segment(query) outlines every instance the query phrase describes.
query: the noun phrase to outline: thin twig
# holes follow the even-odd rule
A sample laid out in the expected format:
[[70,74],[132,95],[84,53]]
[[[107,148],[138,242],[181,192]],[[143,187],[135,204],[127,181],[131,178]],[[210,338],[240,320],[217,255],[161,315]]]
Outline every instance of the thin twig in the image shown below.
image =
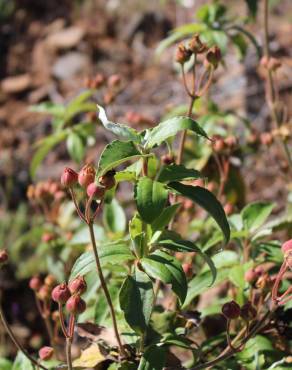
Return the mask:
[[6,320],[2,307],[1,301],[2,297],[2,292],[0,292],[0,318],[2,322],[5,329],[13,342],[18,349],[36,366],[40,366],[39,367],[44,370],[48,370],[46,367],[38,363],[38,361],[31,356],[22,345],[15,336]]

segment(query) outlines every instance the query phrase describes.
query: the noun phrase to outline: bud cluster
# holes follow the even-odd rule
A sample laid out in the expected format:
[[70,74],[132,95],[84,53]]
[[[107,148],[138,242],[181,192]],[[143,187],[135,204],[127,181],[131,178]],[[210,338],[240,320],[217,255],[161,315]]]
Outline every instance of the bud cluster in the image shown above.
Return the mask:
[[205,59],[204,64],[207,69],[211,67],[215,69],[217,68],[221,59],[221,52],[217,45],[210,48],[203,42],[201,40],[199,35],[195,34],[189,42],[187,46],[182,43],[178,45],[176,52],[175,59],[178,63],[182,65],[186,63],[191,57],[193,55],[205,54]]
[[50,300],[52,291],[56,283],[56,278],[52,275],[47,275],[44,280],[42,279],[38,276],[34,276],[30,279],[29,283],[29,287],[34,291],[37,297],[40,301],[46,302]]
[[153,119],[143,114],[137,112],[131,111],[127,111],[129,112],[126,112],[125,118],[127,122],[135,126],[143,126],[141,125],[153,126]]
[[245,320],[248,321],[252,320],[256,317],[257,313],[256,310],[253,305],[249,301],[240,307],[236,302],[232,300],[232,301],[225,303],[222,307],[222,312],[226,319],[236,319],[240,317]]
[[69,284],[63,283],[56,286],[53,290],[51,295],[53,300],[54,301],[61,305],[66,304],[66,308],[69,313],[75,315],[80,314],[85,311],[86,307],[86,303],[80,296],[87,291],[87,285],[85,279],[81,276],[77,276],[76,278],[69,282]]
[[84,82],[85,87],[91,89],[103,89],[103,100],[105,104],[109,104],[109,103],[113,102],[116,97],[121,90],[122,86],[122,80],[120,75],[118,74],[114,74],[109,76],[108,78],[104,75],[100,73],[99,73],[92,77],[87,77]]
[[214,135],[212,138],[212,145],[215,152],[219,154],[227,154],[232,152],[236,149],[238,145],[238,141],[236,137],[231,135],[224,138],[220,135]]
[[83,188],[85,188],[88,196],[93,199],[100,200],[104,198],[105,192],[115,186],[115,171],[111,170],[106,173],[98,179],[99,183],[95,182],[96,171],[92,165],[86,164],[78,173],[71,169],[67,167],[64,170],[61,177],[61,182],[64,187],[72,188],[74,185],[79,184]]

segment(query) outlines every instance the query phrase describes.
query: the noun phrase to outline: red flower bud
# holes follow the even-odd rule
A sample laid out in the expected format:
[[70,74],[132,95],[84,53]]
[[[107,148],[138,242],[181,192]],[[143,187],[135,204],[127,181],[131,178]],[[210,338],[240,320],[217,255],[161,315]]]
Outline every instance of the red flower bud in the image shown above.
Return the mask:
[[62,284],[56,286],[53,290],[51,296],[54,301],[59,303],[62,304],[66,303],[70,297],[71,295],[70,291],[66,283],[62,283]]
[[184,272],[187,277],[191,277],[193,272],[193,267],[191,263],[185,263],[181,265],[183,266],[182,267]]
[[192,52],[186,48],[183,44],[179,44],[176,52],[175,59],[177,63],[183,64],[189,60],[191,56]]
[[6,250],[0,250],[0,264],[7,262],[8,258],[9,258],[8,254]]
[[121,79],[120,75],[116,74],[114,74],[109,77],[107,82],[109,87],[112,88],[119,87],[120,83],[121,83]]
[[292,239],[291,239],[287,241],[282,245],[281,249],[284,255],[285,255],[292,252]]
[[95,174],[96,172],[94,168],[90,165],[87,164],[81,169],[78,175],[78,181],[81,186],[87,188],[88,185],[94,182],[95,178]]
[[166,154],[162,156],[161,159],[162,163],[166,165],[169,165],[175,162],[175,159],[173,155],[169,154]]
[[257,314],[256,309],[252,306],[251,302],[247,302],[241,307],[240,312],[240,316],[245,320],[251,320],[255,318]]
[[213,46],[213,47],[209,49],[206,55],[206,60],[215,68],[217,68],[219,63],[221,59],[221,51],[219,47],[217,46]]
[[224,316],[228,319],[235,319],[239,317],[240,315],[240,307],[235,301],[231,301],[226,303],[225,303],[222,308],[222,312]]
[[105,174],[103,176],[99,177],[99,183],[108,190],[114,187],[116,182],[114,177],[116,172],[114,170],[110,170],[112,171],[109,171]]
[[88,196],[93,198],[94,199],[98,199],[96,200],[102,199],[105,193],[105,188],[100,186],[93,182],[94,183],[89,184],[87,188],[87,194]]
[[51,293],[51,288],[46,285],[42,285],[44,286],[41,286],[37,293],[38,298],[43,301],[48,301],[50,299]]
[[30,279],[29,284],[30,289],[34,290],[35,291],[39,291],[42,286],[42,280],[37,276],[35,276]]
[[66,167],[63,172],[61,178],[61,184],[65,187],[71,187],[77,183],[78,179],[78,175],[73,169]]
[[81,295],[82,294],[86,291],[87,287],[86,281],[85,280],[83,276],[78,276],[68,284],[69,289],[72,295],[73,294],[77,294],[77,293]]
[[207,45],[203,43],[200,39],[200,38],[198,34],[195,34],[192,38],[189,43],[189,48],[193,53],[197,54],[204,53],[207,49]]
[[49,232],[45,232],[42,236],[42,241],[46,243],[47,243],[55,239],[55,235]]
[[86,304],[84,300],[78,295],[72,295],[68,300],[66,304],[66,308],[68,312],[74,315],[83,313],[86,309]]
[[54,276],[52,275],[47,275],[44,281],[45,285],[49,286],[47,287],[52,287],[56,284],[56,280]]
[[257,280],[258,276],[258,275],[254,268],[247,270],[244,276],[246,282],[250,283],[251,284],[252,284]]
[[52,357],[54,353],[54,349],[52,347],[44,346],[46,347],[42,347],[39,351],[39,358],[44,361],[50,360]]

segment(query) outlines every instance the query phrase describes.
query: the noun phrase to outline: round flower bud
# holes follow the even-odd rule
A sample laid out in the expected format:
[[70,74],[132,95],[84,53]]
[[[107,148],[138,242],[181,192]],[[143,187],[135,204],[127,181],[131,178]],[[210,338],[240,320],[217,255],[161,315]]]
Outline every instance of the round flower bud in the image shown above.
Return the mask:
[[54,240],[55,239],[55,235],[54,234],[49,232],[45,232],[42,236],[42,241],[46,243],[47,243]]
[[39,291],[42,286],[42,280],[37,276],[35,276],[30,279],[29,284],[30,289],[31,289],[37,292],[38,291]]
[[70,291],[66,283],[62,283],[62,284],[56,286],[53,290],[51,296],[54,301],[59,303],[62,304],[66,303],[70,297],[71,295]]
[[107,82],[109,87],[112,88],[120,87],[119,86],[121,82],[121,78],[120,75],[116,74],[114,74],[109,77]]
[[186,48],[183,44],[179,44],[177,49],[175,57],[175,61],[183,65],[186,62],[190,59],[191,55],[191,51]]
[[94,183],[89,184],[87,188],[87,195],[92,198],[98,200],[102,199],[105,193],[105,188],[101,186],[100,186],[93,182]]
[[65,187],[71,187],[77,183],[78,179],[78,174],[72,169],[68,167],[66,167],[63,172],[61,178],[61,184]]
[[191,263],[183,263],[182,266],[184,272],[187,277],[191,277],[193,272],[193,267]]
[[246,282],[249,282],[247,283],[252,284],[257,280],[258,276],[257,271],[256,273],[255,269],[251,268],[252,269],[247,270],[244,276]]
[[282,245],[281,249],[284,255],[287,255],[288,253],[292,253],[292,239],[291,239],[287,241]]
[[85,280],[83,276],[78,276],[68,284],[69,289],[72,295],[73,294],[82,294],[86,291],[87,287],[86,281]]
[[232,300],[232,301],[225,303],[222,308],[222,312],[224,316],[228,319],[235,319],[239,317],[240,315],[240,307],[236,302]]
[[51,288],[46,285],[42,285],[38,291],[37,294],[38,298],[43,301],[48,301],[50,299],[51,293]]
[[207,49],[207,45],[203,43],[200,39],[199,35],[197,34],[195,34],[192,38],[188,45],[190,50],[194,53],[197,54],[204,53]]
[[74,315],[83,313],[86,309],[86,304],[84,300],[78,295],[72,295],[68,300],[66,304],[66,308],[68,312]]
[[226,146],[230,149],[234,149],[234,146],[235,148],[237,144],[237,140],[235,136],[229,136],[225,138],[224,142]]
[[166,165],[169,165],[175,162],[175,159],[173,155],[171,154],[166,154],[162,156],[161,159],[162,163]]
[[45,285],[47,285],[47,286],[52,288],[56,283],[56,280],[54,276],[52,275],[47,275],[44,281]]
[[99,183],[108,190],[114,187],[116,183],[115,178],[115,176],[114,178],[116,172],[114,170],[110,170],[112,171],[109,171],[105,174],[103,176],[99,177]]
[[221,59],[221,52],[218,46],[214,45],[216,46],[211,47],[208,51],[206,55],[206,59],[209,63],[210,64],[215,68],[217,68],[219,63]]
[[273,143],[273,135],[269,132],[265,132],[260,135],[260,140],[261,144],[269,146]]
[[224,151],[225,147],[225,142],[223,138],[219,135],[218,135],[213,138],[216,141],[214,142],[213,143],[213,148],[216,153],[222,153],[220,152]]
[[78,181],[81,186],[87,188],[88,185],[94,182],[95,178],[95,174],[96,172],[94,168],[90,165],[87,164],[81,169],[78,175]]
[[52,357],[54,353],[54,349],[52,347],[44,346],[46,347],[42,347],[39,351],[39,358],[44,361],[50,360]]
[[8,255],[7,251],[5,250],[0,250],[0,264],[2,264],[8,261],[9,256]]
[[240,309],[240,316],[245,320],[251,320],[255,318],[257,314],[256,310],[252,304],[250,303],[252,302],[246,302]]

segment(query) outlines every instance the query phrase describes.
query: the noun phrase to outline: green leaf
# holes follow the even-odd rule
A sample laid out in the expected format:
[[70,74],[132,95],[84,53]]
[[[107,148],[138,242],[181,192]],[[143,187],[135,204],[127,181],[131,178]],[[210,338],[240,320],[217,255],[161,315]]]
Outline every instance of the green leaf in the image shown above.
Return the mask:
[[[213,262],[217,270],[217,274],[215,282],[214,287],[218,285],[227,279],[228,279],[230,268],[238,264],[239,261],[237,253],[230,251],[224,251],[217,254],[212,257]],[[186,299],[182,308],[187,307],[192,301],[195,298],[206,291],[209,287],[209,283],[212,278],[212,275],[210,271],[208,271],[208,266],[206,266],[198,275],[189,282],[188,290]]]
[[162,212],[167,200],[168,196],[168,191],[164,184],[153,180],[147,177],[141,177],[138,182],[135,189],[135,199],[137,204],[137,208],[139,213],[144,221],[150,223],[156,219]]
[[158,230],[162,230],[167,226],[174,216],[178,209],[181,205],[180,203],[176,203],[174,204],[169,206],[163,209],[162,213],[152,222],[151,227],[153,231],[154,232]]
[[203,252],[200,248],[190,241],[177,238],[175,239],[167,239],[163,240],[163,239],[158,241],[157,244],[158,245],[171,250],[181,252],[195,252],[199,254],[205,261],[208,265],[211,271],[212,275],[212,279],[210,285],[210,286],[214,283],[216,279],[217,271],[215,266],[212,260],[207,254]]
[[115,140],[107,145],[103,151],[100,157],[98,168],[98,177],[102,175],[113,168],[118,166],[123,163],[132,159],[136,159],[143,156],[137,149],[132,141],[122,142],[124,141]]
[[228,243],[230,236],[230,228],[223,208],[221,204],[217,199],[211,192],[204,188],[197,186],[190,186],[175,182],[169,183],[169,187],[173,189],[181,195],[190,199],[201,206],[203,208],[214,218],[218,225],[221,229],[224,235],[225,239],[225,243]]
[[30,360],[20,351],[19,350],[13,364],[12,370],[34,370],[33,365],[32,365]]
[[119,123],[115,123],[108,120],[105,112],[104,108],[98,105],[97,104],[97,108],[99,109],[98,119],[99,118],[103,125],[106,129],[112,132],[116,135],[122,138],[127,140],[131,140],[138,143],[142,140],[138,132],[134,129],[125,125]]
[[[122,241],[115,241],[117,242],[105,243],[98,247],[98,251],[101,265],[103,267],[109,264],[116,264],[120,265],[121,263],[126,261],[133,260],[134,257],[126,243]],[[72,279],[79,275],[83,276],[91,271],[96,268],[95,260],[93,251],[87,251],[80,256],[76,261],[72,269],[70,279]]]
[[151,277],[155,279],[159,279],[166,284],[171,284],[172,289],[179,298],[182,304],[184,301],[186,296],[187,290],[187,283],[186,278],[181,266],[175,257],[171,256],[165,252],[161,251],[156,251],[149,256],[141,259],[140,261],[146,273]]
[[151,130],[149,135],[145,144],[145,148],[149,149],[156,145],[160,144],[167,139],[174,136],[179,132],[185,130],[190,130],[197,134],[206,138],[208,137],[205,131],[201,128],[197,122],[190,118],[182,116],[183,117],[175,117],[165,121],[161,123]]
[[161,370],[164,368],[166,359],[166,349],[162,347],[152,346],[148,348],[147,348],[140,361],[139,366],[137,370]]
[[82,139],[77,133],[73,132],[71,132],[67,138],[67,143],[66,141],[67,149],[71,157],[75,162],[80,163],[84,157],[85,151],[84,141]]
[[254,203],[249,204],[241,211],[241,215],[243,220],[244,228],[249,231],[252,232],[256,231],[258,228],[262,226],[269,216],[275,206],[273,203],[267,202],[256,202]]
[[0,369],[3,370],[12,370],[12,362],[7,359],[3,358],[0,358]]
[[50,102],[44,102],[39,104],[30,106],[29,111],[39,113],[47,114],[51,115],[55,117],[61,118],[63,117],[65,113],[65,109],[64,105]]
[[126,216],[123,209],[115,198],[114,198],[110,204],[104,204],[103,219],[104,223],[109,231],[113,233],[119,233],[123,234],[125,230],[126,226]]
[[134,276],[127,276],[121,288],[119,298],[121,308],[124,312],[126,321],[133,330],[139,333],[142,333],[146,331],[150,318],[153,306],[154,300],[154,294],[153,289],[152,282],[146,274],[138,269],[136,269]]
[[193,169],[189,169],[187,168],[183,165],[171,164],[172,165],[163,166],[161,170],[157,179],[157,181],[164,183],[173,182],[173,181],[190,180],[198,179],[203,177],[201,173],[198,171]]
[[265,358],[265,354],[269,355],[274,352],[273,345],[270,339],[261,335],[257,335],[249,340],[246,344],[244,349],[236,354],[237,360],[243,365],[245,369],[250,370],[258,369],[262,369],[266,368],[265,364],[266,360]]
[[63,130],[65,131],[61,131],[56,134],[52,135],[47,138],[43,139],[37,143],[37,148],[38,148],[33,157],[30,166],[30,174],[32,178],[34,178],[36,173],[36,171],[39,166],[51,149],[66,138],[68,134],[68,131]]
[[96,105],[95,107],[95,103],[89,101],[88,99],[93,95],[95,91],[93,90],[85,90],[80,94],[76,97],[70,101],[66,108],[65,112],[64,123],[65,123],[71,120],[76,114],[81,114],[79,113],[86,112],[95,111]]
[[258,7],[258,0],[245,0],[246,3],[250,14],[253,17],[255,17],[257,13]]

